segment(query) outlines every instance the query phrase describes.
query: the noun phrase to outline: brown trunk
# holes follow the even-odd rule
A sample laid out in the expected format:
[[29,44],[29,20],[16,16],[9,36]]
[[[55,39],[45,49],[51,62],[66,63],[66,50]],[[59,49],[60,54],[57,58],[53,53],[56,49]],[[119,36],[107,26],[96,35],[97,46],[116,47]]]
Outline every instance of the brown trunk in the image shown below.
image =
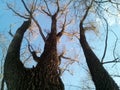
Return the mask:
[[119,89],[116,83],[115,82],[108,73],[102,65],[99,60],[95,54],[91,49],[88,43],[87,42],[85,35],[85,31],[81,22],[80,27],[80,42],[84,52],[87,64],[91,74],[93,82],[94,82],[96,89],[97,90],[119,90]]
[[[55,36],[57,35],[51,33],[51,34],[47,40],[46,41],[44,51],[39,59],[40,60],[35,68],[29,69],[25,68],[21,62],[20,59],[20,49],[23,37],[23,36],[25,32],[28,28],[31,22],[30,23],[30,19],[29,21],[24,22],[22,26],[18,29],[8,49],[8,50],[5,61],[4,68],[4,78],[7,85],[8,90],[64,90],[64,86],[60,78],[58,70],[58,60],[56,46],[56,40]],[[52,42],[54,43],[51,43]]]
[[7,84],[8,90],[17,90],[19,88],[19,84],[20,84],[23,73],[25,70],[25,69],[22,63],[21,62],[19,56],[20,58],[20,48],[23,36],[26,30],[29,26],[31,22],[29,21],[31,20],[24,22],[22,25],[17,31],[12,41],[9,46],[5,60],[4,69],[4,75],[5,81]]

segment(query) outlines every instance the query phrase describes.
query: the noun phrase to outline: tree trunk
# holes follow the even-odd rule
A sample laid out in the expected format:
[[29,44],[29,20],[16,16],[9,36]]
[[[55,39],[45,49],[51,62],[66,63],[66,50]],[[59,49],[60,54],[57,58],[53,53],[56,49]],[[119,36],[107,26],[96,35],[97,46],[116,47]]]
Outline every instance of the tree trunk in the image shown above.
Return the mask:
[[99,60],[95,54],[91,49],[88,43],[87,42],[85,35],[85,31],[83,27],[82,23],[80,23],[80,42],[84,52],[87,64],[91,74],[93,82],[94,82],[96,89],[97,90],[119,90],[119,88],[115,82],[108,73],[102,65]]
[[[30,25],[31,21],[29,20],[27,21],[25,21],[22,25],[17,31],[8,49],[5,61],[4,68],[4,78],[7,85],[8,90],[64,90],[64,84],[63,84],[61,79],[60,78],[58,70],[58,59],[56,47],[56,41],[55,34],[52,34],[52,32],[50,37],[46,40],[45,45],[44,51],[41,56],[40,58],[39,56],[39,61],[36,67],[31,69],[29,69],[25,68],[20,60],[20,49],[23,37],[23,36],[25,32],[28,28]],[[55,21],[54,25],[56,23]],[[53,44],[50,43],[53,42]]]
[[16,89],[20,90],[17,88],[20,88],[20,83],[22,78],[24,74],[23,74],[25,70],[24,66],[23,65],[20,60],[20,48],[23,36],[26,30],[29,26],[31,22],[30,20],[25,22],[22,24],[22,25],[17,31],[12,41],[9,46],[5,60],[4,69],[4,76],[8,89],[9,90],[18,90]]

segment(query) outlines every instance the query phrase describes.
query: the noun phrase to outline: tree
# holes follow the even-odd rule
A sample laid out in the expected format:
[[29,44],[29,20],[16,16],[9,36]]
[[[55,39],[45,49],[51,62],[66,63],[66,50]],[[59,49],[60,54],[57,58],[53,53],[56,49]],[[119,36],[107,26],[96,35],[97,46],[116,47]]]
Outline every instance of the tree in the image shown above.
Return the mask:
[[[29,20],[23,23],[23,24],[17,31],[11,43],[7,52],[6,59],[5,58],[4,73],[4,77],[7,84],[9,90],[19,90],[17,89],[23,90],[27,90],[25,89],[32,90],[41,90],[39,89],[46,90],[63,90],[64,88],[64,86],[60,78],[58,70],[59,61],[57,53],[57,47],[56,49],[57,44],[57,40],[56,19],[59,9],[60,8],[58,8],[54,15],[50,15],[52,21],[51,26],[51,32],[48,37],[47,40],[43,35],[44,42],[45,40],[45,45],[44,50],[41,56],[39,57],[38,58],[35,52],[31,52],[35,61],[39,62],[38,63],[36,67],[29,70],[26,70],[23,66],[19,59],[20,57],[20,48],[23,36],[26,30],[29,27],[31,20]],[[31,16],[29,17],[34,19],[31,13],[27,8],[24,1],[22,0],[22,1],[24,5],[28,11],[30,15]],[[25,82],[20,82],[23,81]]]
[[101,89],[106,90],[112,90],[110,89],[115,90],[119,90],[119,88],[112,78],[110,76],[106,70],[105,70],[100,61],[91,49],[89,45],[86,40],[85,33],[85,29],[83,27],[83,23],[86,18],[87,14],[88,14],[89,10],[90,9],[93,2],[93,0],[92,1],[90,5],[89,5],[82,20],[81,21],[79,26],[80,28],[80,42],[84,52],[87,64],[91,74],[93,82],[94,82],[96,89],[97,90],[103,90]]
[[[57,46],[60,42],[62,36],[70,37],[74,38],[75,37],[79,38],[79,41],[83,49],[88,66],[89,69],[91,73],[92,79],[94,83],[97,90],[103,89],[104,88],[105,90],[111,88],[118,90],[118,87],[114,81],[107,72],[102,65],[103,63],[107,63],[103,61],[103,60],[106,54],[106,50],[107,44],[105,46],[104,54],[101,63],[100,61],[94,53],[90,47],[86,40],[85,33],[86,30],[92,30],[94,31],[95,24],[91,23],[87,18],[90,18],[94,20],[94,18],[88,14],[95,10],[97,10],[93,13],[96,14],[100,17],[101,20],[101,15],[103,15],[98,12],[101,12],[101,5],[107,2],[117,5],[119,5],[119,4],[112,1],[102,1],[90,0],[92,1],[86,0],[79,0],[81,1],[75,0],[71,0],[67,1],[59,0],[51,1],[53,0],[40,0],[42,1],[35,0],[31,0],[30,3],[27,3],[23,0],[21,0],[25,10],[24,14],[23,14],[13,8],[12,5],[7,3],[8,8],[13,11],[16,15],[20,17],[29,20],[24,22],[16,32],[14,36],[11,32],[9,33],[13,36],[13,39],[8,49],[7,54],[5,59],[4,70],[4,78],[8,88],[8,90],[27,90],[25,89],[32,90],[46,90],[64,90],[64,85],[60,77],[61,74],[67,69],[66,67],[76,61],[79,62],[75,59],[77,58],[71,59],[70,57],[66,57],[65,52],[66,52],[65,48],[61,54],[58,54],[58,51]],[[28,44],[28,49],[33,58],[37,63],[36,67],[28,68],[24,67],[24,66],[20,59],[20,49],[24,33],[28,31],[28,32],[32,32],[35,28],[36,27],[37,27],[44,43],[44,48],[42,53],[38,56],[37,52],[34,50],[32,45],[31,45],[29,40],[27,38]],[[47,34],[41,27],[41,26],[36,19],[36,18],[38,14],[40,15],[42,14],[47,16],[50,20],[50,30],[47,31]],[[62,64],[60,59],[65,59],[69,60],[69,63],[65,65],[65,68],[61,70],[59,66],[60,65]],[[70,26],[69,25],[73,26],[72,27],[73,31],[71,34],[69,30]],[[76,28],[79,23],[80,20],[80,23],[79,28],[76,32],[75,30]],[[108,23],[107,24],[106,18],[102,17],[106,22],[106,27],[108,27]],[[106,82],[106,84],[104,80],[101,80],[101,78],[105,78]],[[106,37],[106,43],[108,37],[107,32]],[[73,25],[73,19],[75,23]],[[79,30],[80,29],[80,36],[79,34]],[[108,87],[105,86],[107,83]],[[80,13],[78,12],[83,12],[84,13]],[[30,25],[32,26],[34,27],[30,27]],[[36,25],[35,27],[32,25]],[[98,82],[98,80],[100,81],[102,82]],[[75,24],[76,26],[74,29]],[[75,42],[77,42],[76,39]],[[96,70],[93,69],[95,68]],[[95,71],[97,70],[98,72]]]

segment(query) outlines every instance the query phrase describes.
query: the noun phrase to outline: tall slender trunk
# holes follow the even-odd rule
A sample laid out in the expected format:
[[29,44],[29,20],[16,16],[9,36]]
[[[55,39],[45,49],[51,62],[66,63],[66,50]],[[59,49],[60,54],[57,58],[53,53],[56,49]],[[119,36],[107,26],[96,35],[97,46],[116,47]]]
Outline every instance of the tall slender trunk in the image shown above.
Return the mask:
[[100,62],[100,61],[90,47],[86,39],[85,35],[85,31],[81,22],[80,27],[80,42],[83,49],[87,64],[91,74],[93,82],[94,82],[96,89],[97,90],[119,90],[119,88],[115,82],[108,73],[105,69]]

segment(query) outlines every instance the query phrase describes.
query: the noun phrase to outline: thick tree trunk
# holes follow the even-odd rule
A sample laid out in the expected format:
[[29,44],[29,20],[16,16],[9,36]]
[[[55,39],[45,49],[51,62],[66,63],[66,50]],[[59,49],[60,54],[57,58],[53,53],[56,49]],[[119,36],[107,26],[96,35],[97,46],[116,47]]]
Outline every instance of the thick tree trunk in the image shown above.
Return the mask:
[[[8,49],[8,50],[5,61],[4,68],[4,78],[7,85],[8,90],[64,90],[64,85],[61,80],[59,75],[58,68],[58,59],[56,47],[56,41],[55,34],[51,34],[45,44],[45,46],[43,54],[39,58],[38,57],[39,61],[36,67],[31,69],[28,69],[24,67],[20,60],[20,49],[23,37],[23,36],[25,32],[28,28],[30,25],[31,21],[29,20],[27,21],[25,21],[22,26],[18,29]],[[52,44],[50,43],[53,42]],[[53,29],[55,29],[54,27]]]
[[102,65],[97,57],[91,49],[88,43],[87,42],[85,35],[85,31],[81,22],[80,27],[80,42],[84,52],[87,64],[91,74],[93,82],[94,82],[96,89],[97,90],[119,90],[119,89],[116,83],[115,82],[108,73]]
[[8,90],[17,90],[18,89],[20,85],[19,85],[21,81],[22,76],[23,78],[23,72],[25,71],[25,67],[24,69],[23,65],[20,60],[20,48],[23,36],[26,30],[29,26],[31,22],[30,20],[27,21],[22,24],[22,25],[17,31],[10,45],[9,46],[5,60],[4,69],[4,77],[7,84]]

